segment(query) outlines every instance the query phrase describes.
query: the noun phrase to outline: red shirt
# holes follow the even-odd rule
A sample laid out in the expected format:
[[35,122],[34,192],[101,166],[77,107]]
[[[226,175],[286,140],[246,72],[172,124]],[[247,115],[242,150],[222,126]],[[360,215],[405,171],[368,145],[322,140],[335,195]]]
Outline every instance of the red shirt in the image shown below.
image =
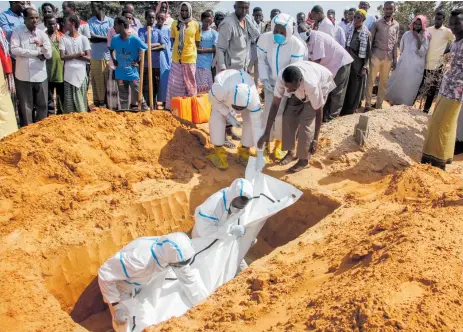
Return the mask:
[[[11,56],[4,51],[3,47],[0,47],[0,60],[2,64],[4,74],[9,74],[13,72],[13,70]],[[2,33],[5,40],[6,40],[6,35],[4,31],[2,29],[1,31]]]

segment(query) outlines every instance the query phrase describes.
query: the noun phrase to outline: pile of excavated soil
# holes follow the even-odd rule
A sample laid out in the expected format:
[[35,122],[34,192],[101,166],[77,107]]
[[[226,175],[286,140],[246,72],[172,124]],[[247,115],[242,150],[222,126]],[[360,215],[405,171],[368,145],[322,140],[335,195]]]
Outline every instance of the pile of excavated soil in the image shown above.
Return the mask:
[[[322,126],[318,152],[312,160],[313,167],[293,175],[283,174],[289,166],[271,166],[265,172],[297,186],[305,194],[294,206],[271,218],[261,232],[258,243],[247,258],[257,259],[247,271],[220,289],[211,298],[182,317],[158,326],[152,330],[190,330],[207,329],[232,331],[302,329],[328,330],[369,329],[448,330],[463,323],[461,304],[462,241],[461,222],[461,179],[429,167],[413,165],[419,160],[428,118],[423,113],[405,108],[395,108],[370,112],[370,136],[365,147],[357,147],[352,136],[358,115],[344,117]],[[244,174],[244,168],[230,160],[230,169],[224,173],[211,167],[205,159],[207,140],[200,130],[187,128],[165,112],[126,113],[122,114],[102,110],[92,113],[53,117],[23,129],[0,142],[0,242],[0,285],[4,291],[0,296],[0,331],[83,331],[83,325],[93,331],[105,331],[109,326],[95,279],[99,266],[111,255],[134,238],[178,231],[190,232],[193,224],[192,211],[210,195]]]
[[365,114],[369,119],[369,134],[365,146],[361,147],[355,142],[353,134],[355,125],[359,122],[360,114],[342,117],[323,125],[320,135],[320,151],[313,157],[313,166],[325,168],[333,176],[352,179],[358,182],[368,181],[372,177],[377,180],[380,176],[394,172],[412,164],[420,161],[423,144],[427,126],[428,116],[421,111],[405,106],[396,106],[389,109],[370,112]]
[[463,219],[463,180],[429,166],[416,165],[374,183],[361,185],[358,190],[347,195],[344,205],[295,240],[277,249],[267,256],[253,263],[250,268],[222,287],[202,304],[192,309],[185,315],[154,327],[148,331],[298,331],[303,330],[326,331],[397,331],[458,331],[463,325],[463,285],[462,281],[463,261],[463,232],[461,226]]
[[[196,158],[203,158],[204,150],[196,137],[169,114],[162,112],[131,113],[119,114],[103,110],[93,113],[52,117],[24,129],[0,141],[0,233],[2,245],[0,251],[0,287],[4,290],[0,296],[0,331],[63,331],[77,328],[68,315],[82,293],[96,275],[99,265],[128,241],[143,235],[158,235],[175,231],[189,231],[193,224],[186,194],[182,186],[199,174],[191,165]],[[89,308],[81,308],[74,316],[81,320],[87,317]],[[146,184],[140,187],[141,180]]]

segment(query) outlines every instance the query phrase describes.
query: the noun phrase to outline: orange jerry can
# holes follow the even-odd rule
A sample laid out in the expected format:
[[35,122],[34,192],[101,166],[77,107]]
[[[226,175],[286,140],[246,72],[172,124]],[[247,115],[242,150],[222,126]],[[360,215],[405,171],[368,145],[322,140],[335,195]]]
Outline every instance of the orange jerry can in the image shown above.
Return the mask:
[[192,102],[191,101],[192,97],[173,97],[171,100],[171,110],[172,114],[182,119],[192,122],[192,110],[191,106]]
[[196,96],[192,97],[192,103],[191,107],[192,115],[192,122],[196,124],[207,123],[209,120],[211,112],[212,107],[209,101],[208,94],[201,94]]

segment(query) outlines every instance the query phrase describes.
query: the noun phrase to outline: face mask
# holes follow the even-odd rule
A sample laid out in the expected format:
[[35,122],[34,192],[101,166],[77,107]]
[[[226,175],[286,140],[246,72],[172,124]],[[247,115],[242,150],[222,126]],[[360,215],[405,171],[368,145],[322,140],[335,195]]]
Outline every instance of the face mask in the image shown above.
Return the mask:
[[307,32],[303,32],[299,33],[299,34],[302,40],[307,41],[309,37],[307,34]]
[[284,35],[278,34],[274,34],[273,37],[275,43],[280,44],[280,45],[284,43],[286,38]]

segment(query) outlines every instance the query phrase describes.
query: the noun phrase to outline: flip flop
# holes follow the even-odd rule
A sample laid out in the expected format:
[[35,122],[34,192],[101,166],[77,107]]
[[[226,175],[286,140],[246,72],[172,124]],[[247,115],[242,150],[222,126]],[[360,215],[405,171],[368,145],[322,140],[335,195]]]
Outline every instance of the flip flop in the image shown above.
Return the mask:
[[227,139],[227,141],[226,139],[223,145],[227,148],[232,149],[236,148],[236,145],[234,143]]
[[292,162],[296,160],[298,160],[298,158],[290,152],[287,152],[286,156],[279,162],[279,165],[285,166]]
[[301,171],[307,168],[309,168],[311,167],[310,163],[307,163],[307,165],[303,165],[299,164],[299,160],[298,163],[297,163],[290,168],[285,172],[288,174],[293,174]]

